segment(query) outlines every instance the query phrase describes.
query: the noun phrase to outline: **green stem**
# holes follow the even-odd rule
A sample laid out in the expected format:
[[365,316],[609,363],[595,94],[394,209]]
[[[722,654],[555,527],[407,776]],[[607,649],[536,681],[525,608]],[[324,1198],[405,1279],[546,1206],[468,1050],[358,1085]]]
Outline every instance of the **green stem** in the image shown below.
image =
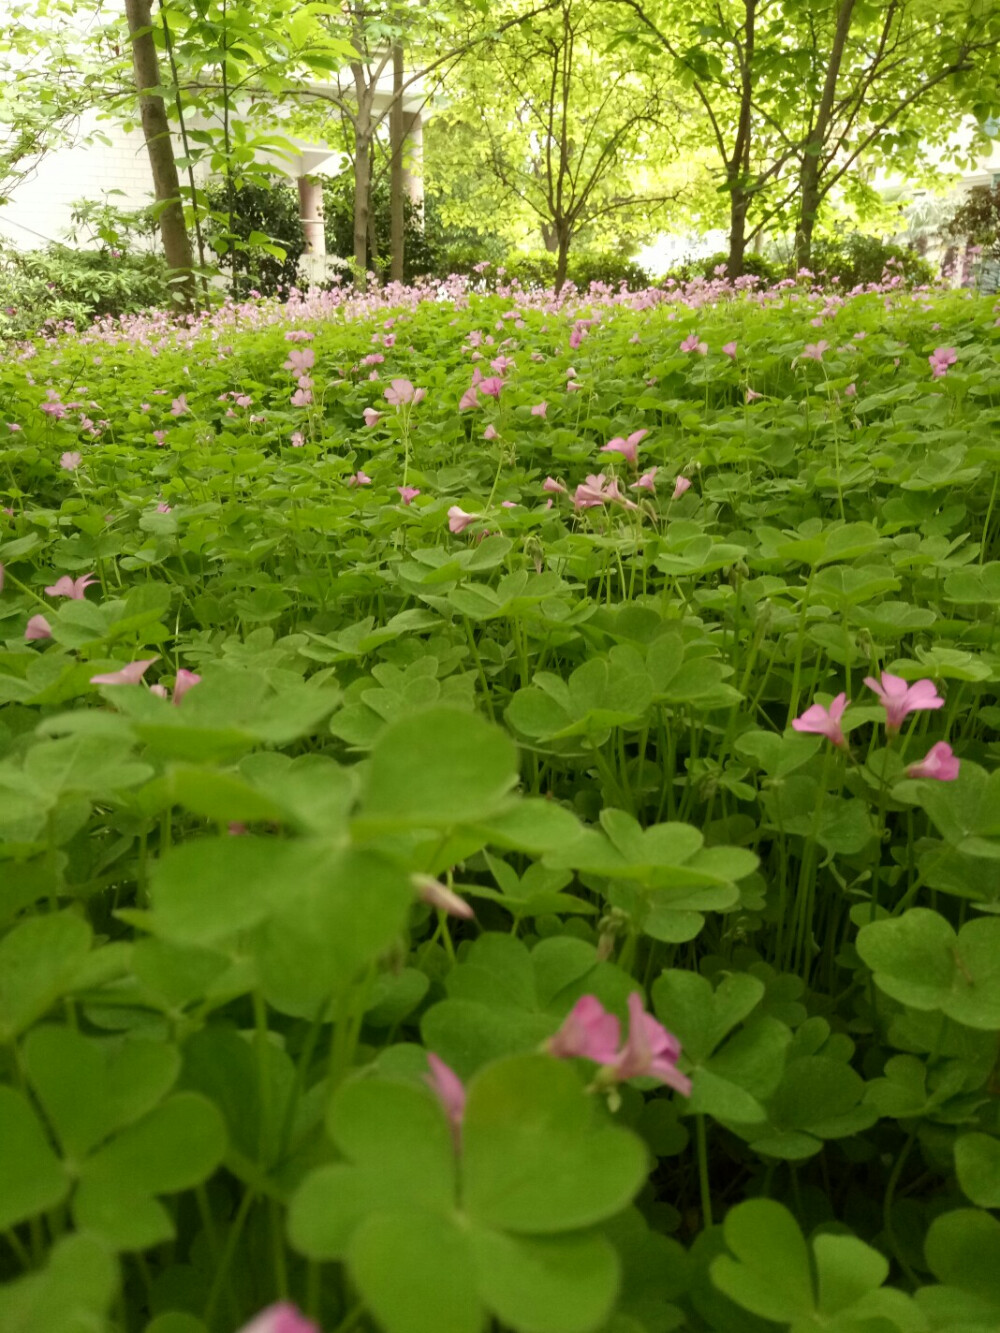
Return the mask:
[[695,1117],[696,1121],[696,1136],[700,1198],[703,1223],[703,1228],[707,1229],[713,1227],[713,1217],[709,1175],[707,1148],[707,1133],[704,1115],[700,1114]]

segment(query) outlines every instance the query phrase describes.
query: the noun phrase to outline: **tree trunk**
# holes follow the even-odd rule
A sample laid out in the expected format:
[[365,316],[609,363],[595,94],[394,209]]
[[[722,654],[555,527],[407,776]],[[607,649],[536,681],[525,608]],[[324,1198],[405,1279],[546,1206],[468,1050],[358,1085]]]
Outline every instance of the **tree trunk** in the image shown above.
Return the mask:
[[740,59],[741,69],[740,106],[736,137],[732,157],[727,163],[727,181],[730,191],[730,241],[727,265],[727,276],[730,282],[743,275],[746,243],[746,225],[750,199],[749,182],[753,128],[753,105],[755,70],[755,25],[758,0],[744,0],[745,14],[743,50]]
[[392,52],[394,100],[390,109],[390,203],[391,249],[390,279],[396,282],[403,282],[405,251],[404,174],[404,150],[405,146],[404,119],[402,100],[404,77],[403,46],[398,41],[393,44]]
[[819,208],[819,195],[817,174],[815,170],[809,173],[803,168],[800,178],[800,210],[794,238],[794,264],[796,272],[804,268],[809,268],[811,261],[811,248],[816,219]]
[[827,141],[839,75],[852,23],[855,0],[841,0],[838,10],[831,48],[827,63],[824,85],[811,134],[804,147],[799,176],[799,215],[796,228],[794,247],[794,258],[796,269],[809,266],[814,227],[821,200],[820,187],[820,156]]
[[746,244],[746,226],[749,197],[743,182],[734,181],[731,186],[729,246],[726,275],[730,282],[743,275]]
[[159,204],[159,225],[165,257],[172,276],[172,285],[179,299],[188,310],[194,303],[195,294],[192,250],[184,219],[179,180],[163,97],[144,92],[160,85],[157,55],[152,33],[150,0],[125,0],[126,17],[132,45],[133,65],[143,131],[151,168],[155,197]]
[[557,260],[554,287],[555,292],[558,296],[565,283],[567,276],[569,252],[572,238],[570,233],[560,230],[558,240]]
[[370,188],[371,178],[368,135],[360,130],[360,118],[355,133],[354,164],[354,202],[353,257],[356,283],[362,289],[366,287]]

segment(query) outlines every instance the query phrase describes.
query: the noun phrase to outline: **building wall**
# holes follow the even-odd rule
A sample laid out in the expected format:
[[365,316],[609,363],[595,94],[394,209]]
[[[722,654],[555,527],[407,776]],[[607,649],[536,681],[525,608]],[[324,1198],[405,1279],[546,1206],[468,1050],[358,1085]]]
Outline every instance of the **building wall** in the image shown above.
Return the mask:
[[[35,248],[47,241],[64,241],[71,222],[72,205],[81,198],[99,202],[108,191],[122,191],[111,195],[109,202],[121,208],[140,208],[152,202],[153,194],[149,163],[141,130],[127,132],[111,123],[99,123],[93,114],[81,122],[74,146],[59,148],[43,156],[27,177],[13,188],[9,202],[0,207],[0,240],[22,249]],[[93,141],[89,144],[82,142],[96,127],[110,142]]]

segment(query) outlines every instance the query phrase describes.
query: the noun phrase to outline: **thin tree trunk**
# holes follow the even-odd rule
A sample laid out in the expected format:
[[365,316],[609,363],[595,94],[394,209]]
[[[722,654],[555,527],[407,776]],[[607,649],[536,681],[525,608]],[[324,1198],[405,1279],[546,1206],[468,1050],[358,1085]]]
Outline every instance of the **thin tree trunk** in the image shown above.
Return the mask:
[[811,244],[820,201],[819,179],[820,173],[820,157],[827,139],[839,75],[852,23],[855,0],[840,0],[830,54],[828,59],[824,85],[813,128],[804,148],[799,177],[799,215],[796,228],[794,247],[795,269],[808,267],[811,259]]
[[749,201],[748,194],[741,180],[734,180],[731,185],[730,225],[729,236],[729,250],[727,262],[727,277],[731,281],[743,274],[744,269],[746,242],[746,224]]
[[371,120],[371,96],[363,64],[359,61],[352,65],[357,101],[357,109],[354,121],[354,153],[353,258],[356,284],[362,291],[366,287],[371,175],[370,150],[372,137]]
[[206,310],[209,304],[209,293],[204,242],[200,219],[197,187],[181,97],[178,72],[173,50],[172,38],[164,6],[164,0],[159,0],[161,23],[175,94],[175,105],[189,185],[190,197],[197,246],[201,288]]
[[366,284],[368,243],[368,231],[370,176],[369,144],[366,136],[356,130],[355,137],[354,166],[354,205],[353,254],[356,282],[362,289]]
[[727,275],[730,281],[743,275],[746,243],[746,225],[751,193],[747,187],[750,171],[753,126],[752,121],[754,84],[755,24],[758,0],[744,0],[745,8],[744,41],[741,54],[741,102],[736,136],[732,158],[727,164],[727,178],[730,191],[730,243],[727,264]]
[[572,236],[569,232],[560,229],[558,239],[557,261],[554,287],[555,293],[559,294],[566,281],[568,266],[568,259]]
[[368,249],[370,261],[370,270],[379,275],[382,271],[380,267],[381,255],[377,230],[377,215],[371,199],[371,183],[375,178],[375,167],[376,155],[374,142],[369,146],[369,166],[368,171],[369,179],[368,238]]
[[403,282],[405,253],[404,176],[404,155],[405,141],[402,97],[404,82],[404,56],[402,44],[397,40],[392,47],[393,79],[393,103],[390,110],[390,215],[391,249],[390,279],[396,282]]
[[164,102],[161,96],[145,92],[160,85],[158,62],[151,27],[151,0],[125,0],[126,15],[132,47],[134,75],[139,99],[141,121],[151,168],[155,197],[160,204],[159,225],[166,261],[172,273],[174,289],[186,308],[193,306],[195,293],[192,250],[184,219],[179,180]]

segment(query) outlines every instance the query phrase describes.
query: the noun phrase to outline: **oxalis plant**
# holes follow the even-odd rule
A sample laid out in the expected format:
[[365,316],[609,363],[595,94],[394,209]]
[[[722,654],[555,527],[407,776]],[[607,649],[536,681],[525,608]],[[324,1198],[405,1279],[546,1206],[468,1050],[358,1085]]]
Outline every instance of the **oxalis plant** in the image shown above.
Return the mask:
[[748,279],[634,293],[475,291],[459,280],[383,295],[333,292],[228,307],[180,326],[155,313],[11,346],[0,370],[0,1321],[2,1333],[740,1333],[994,1333],[1000,1325],[1000,1128],[997,1105],[1000,1016],[1000,719],[997,311],[982,297],[904,289],[897,279],[845,295]]

